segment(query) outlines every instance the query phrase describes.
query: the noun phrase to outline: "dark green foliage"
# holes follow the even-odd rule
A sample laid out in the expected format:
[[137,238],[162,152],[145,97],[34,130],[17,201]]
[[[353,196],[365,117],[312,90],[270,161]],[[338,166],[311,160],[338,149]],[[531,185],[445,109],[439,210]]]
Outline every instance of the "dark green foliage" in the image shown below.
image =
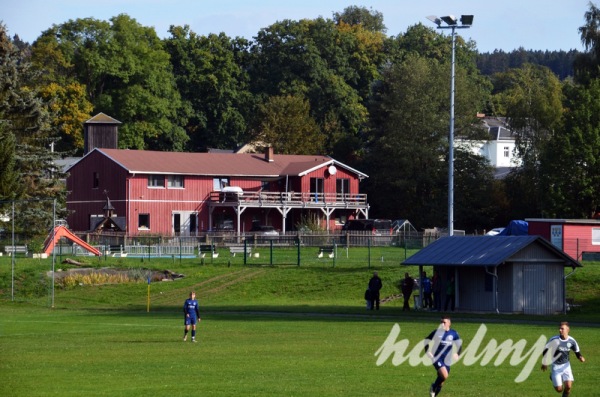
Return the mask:
[[338,24],[345,23],[351,25],[360,25],[366,30],[377,32],[385,33],[387,29],[384,24],[383,13],[365,7],[353,6],[348,6],[341,13],[337,12],[333,12],[333,20]]
[[248,74],[244,68],[244,55],[247,50],[247,42],[242,39],[231,39],[222,33],[218,35],[199,36],[190,30],[189,26],[179,27],[172,26],[170,29],[171,37],[165,41],[165,46],[171,57],[171,61],[178,90],[190,115],[186,128],[190,141],[187,146],[191,151],[203,151],[209,148],[229,149],[237,147],[247,142],[247,113],[252,107],[252,99],[248,89]]
[[574,218],[589,218],[595,214],[600,204],[600,168],[598,164],[600,157],[600,104],[598,100],[600,96],[600,81],[593,79],[588,87],[566,85],[565,90],[566,97],[565,106],[567,110],[564,120],[564,125],[549,143],[541,162],[542,182],[542,189],[545,193],[543,203],[544,215],[551,217]]
[[574,76],[574,70],[573,66],[575,59],[581,55],[580,51],[574,50],[563,51],[565,50],[555,51],[527,50],[521,48],[508,52],[501,50],[496,50],[491,53],[479,53],[477,56],[477,66],[483,75],[492,76],[497,73],[507,72],[509,69],[522,67],[526,63],[544,66],[550,69],[561,81]]
[[119,140],[120,147],[127,148],[163,150],[183,150],[189,138],[180,125],[185,124],[186,115],[183,111],[180,96],[175,83],[168,54],[153,28],[144,27],[128,16],[121,14],[106,22],[91,18],[72,20],[46,30],[34,45],[34,52],[39,48],[53,48],[52,62],[47,62],[53,73],[57,73],[56,68],[67,68],[62,73],[74,74],[79,82],[85,84],[89,98],[94,106],[94,112],[103,112],[122,122]]
[[[53,206],[50,204],[55,198],[58,202],[58,209],[64,208],[64,200],[66,193],[62,184],[63,173],[54,166],[56,155],[49,150],[49,145],[54,138],[48,124],[48,115],[42,102],[36,96],[36,92],[27,85],[37,77],[23,53],[13,46],[7,36],[4,27],[0,25],[0,118],[1,122],[0,135],[4,138],[0,144],[3,153],[1,177],[6,184],[2,186],[0,200],[30,200],[19,214],[18,220],[15,220],[17,231],[30,236],[47,233],[48,228],[52,226]],[[1,210],[6,211],[6,202]]]
[[22,190],[22,186],[19,182],[20,174],[16,168],[15,149],[16,151],[16,141],[14,136],[8,129],[4,123],[0,123],[0,199],[4,200],[15,197],[19,197]]
[[579,28],[581,39],[585,47],[586,51],[578,56],[575,60],[574,65],[576,81],[585,84],[589,84],[591,80],[595,79],[600,77],[599,67],[600,63],[600,36],[599,32],[600,22],[600,9],[593,2],[588,3],[589,9],[584,15],[586,23]]

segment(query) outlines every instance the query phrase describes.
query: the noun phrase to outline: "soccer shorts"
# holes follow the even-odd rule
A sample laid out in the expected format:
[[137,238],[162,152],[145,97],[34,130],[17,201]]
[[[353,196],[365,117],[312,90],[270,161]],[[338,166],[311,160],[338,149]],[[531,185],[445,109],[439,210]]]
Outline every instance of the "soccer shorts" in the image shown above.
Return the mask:
[[187,326],[190,325],[196,325],[197,321],[197,318],[192,316],[188,317],[186,315],[185,320],[184,324]]
[[554,387],[562,386],[564,381],[575,381],[572,372],[571,367],[569,362],[562,364],[553,364],[551,373],[550,378],[552,382]]
[[445,367],[447,371],[448,375],[450,372],[450,366],[446,364],[444,359],[440,359],[440,360],[435,361],[434,360],[433,365],[436,370],[437,371],[443,367]]

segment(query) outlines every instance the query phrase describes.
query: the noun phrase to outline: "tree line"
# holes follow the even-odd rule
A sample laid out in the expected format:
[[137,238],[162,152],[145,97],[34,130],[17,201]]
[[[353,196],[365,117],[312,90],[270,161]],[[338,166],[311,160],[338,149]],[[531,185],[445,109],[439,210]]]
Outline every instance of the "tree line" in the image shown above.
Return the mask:
[[561,50],[557,51],[526,50],[522,47],[509,52],[498,50],[478,54],[477,62],[477,66],[481,73],[487,76],[492,76],[497,73],[504,72],[510,69],[519,68],[528,63],[547,67],[561,80],[574,77],[574,63],[580,52],[572,49],[568,51]]
[[[60,201],[59,218],[65,215],[61,170],[52,161],[58,157],[83,153],[83,122],[100,111],[121,121],[119,144],[121,148],[201,152],[211,148],[232,149],[253,141],[272,145],[278,154],[325,154],[369,174],[362,188],[369,196],[372,217],[409,219],[418,228],[442,226],[447,222],[449,94],[451,38],[419,23],[396,36],[387,36],[381,12],[352,5],[328,18],[279,21],[260,30],[252,40],[220,34],[198,35],[187,26],[170,26],[168,38],[160,39],[153,28],[141,25],[125,13],[105,21],[89,18],[72,20],[50,27],[31,45],[9,35],[6,26],[0,27],[0,200],[55,197]],[[482,140],[488,136],[477,114],[504,117],[517,138],[517,154],[523,162],[506,179],[495,180],[490,164],[484,158],[457,148],[455,152],[455,228],[470,232],[505,225],[509,220],[530,217],[590,217],[596,211],[598,193],[600,122],[596,108],[599,96],[598,70],[600,42],[593,29],[600,21],[600,12],[591,2],[580,32],[587,51],[580,53],[545,53],[531,52],[478,54],[475,43],[457,36],[456,65],[455,135]],[[34,204],[24,219],[23,229],[41,222]]]

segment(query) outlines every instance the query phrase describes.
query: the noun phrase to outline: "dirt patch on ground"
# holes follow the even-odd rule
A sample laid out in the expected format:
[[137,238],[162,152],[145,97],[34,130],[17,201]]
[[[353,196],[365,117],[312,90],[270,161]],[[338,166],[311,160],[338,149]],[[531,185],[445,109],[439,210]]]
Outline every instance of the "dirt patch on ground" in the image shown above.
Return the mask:
[[[151,282],[164,281],[171,281],[180,278],[184,278],[183,274],[175,273],[169,270],[157,271],[146,269],[119,269],[104,267],[106,268],[76,268],[65,270],[57,269],[54,274],[55,279],[60,279],[71,276],[84,276],[93,274],[114,275],[126,275],[131,278],[133,272],[136,273],[137,278],[146,280],[150,277]],[[48,277],[52,277],[52,270],[47,273]]]

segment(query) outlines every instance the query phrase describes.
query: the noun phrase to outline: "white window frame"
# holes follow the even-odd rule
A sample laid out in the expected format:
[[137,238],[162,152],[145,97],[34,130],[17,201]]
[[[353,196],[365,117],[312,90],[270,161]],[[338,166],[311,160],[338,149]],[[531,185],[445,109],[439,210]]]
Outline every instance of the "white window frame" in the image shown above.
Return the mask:
[[185,186],[184,182],[185,182],[184,176],[182,175],[168,175],[167,178],[167,187],[171,189],[183,189]]
[[592,245],[600,245],[600,228],[591,228],[591,235]]

